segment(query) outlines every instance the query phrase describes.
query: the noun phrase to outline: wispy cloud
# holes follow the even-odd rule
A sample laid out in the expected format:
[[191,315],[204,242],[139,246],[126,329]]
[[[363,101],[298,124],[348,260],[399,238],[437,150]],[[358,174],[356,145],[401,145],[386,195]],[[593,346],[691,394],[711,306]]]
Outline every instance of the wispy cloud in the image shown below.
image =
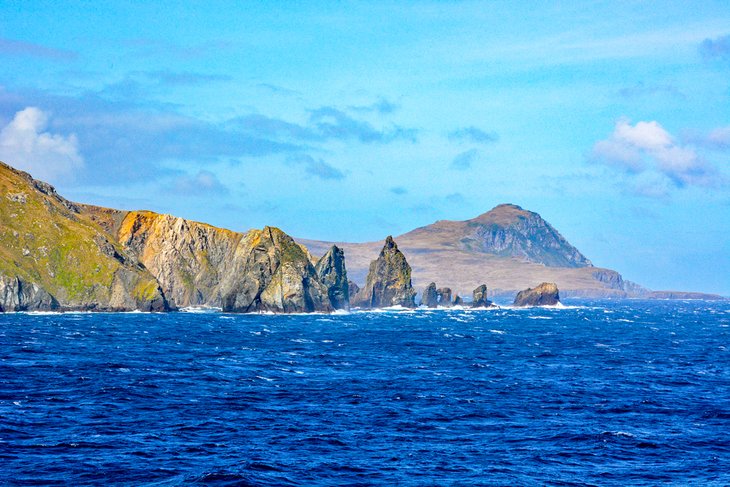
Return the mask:
[[77,53],[68,50],[53,48],[33,43],[3,38],[0,38],[0,56],[23,56],[55,60],[72,60],[77,58]]
[[404,195],[408,193],[407,189],[401,186],[396,186],[398,187],[391,187],[389,191],[394,194],[397,195]]
[[[613,132],[609,137],[596,143],[593,148],[591,155],[592,160],[624,171],[629,174],[640,175],[656,188],[657,175],[665,177],[676,187],[694,186],[709,187],[717,185],[718,181],[717,170],[697,153],[695,148],[678,143],[673,136],[656,121],[641,121],[632,125],[628,119],[621,119],[617,123]],[[648,194],[650,190],[646,189],[643,194]]]
[[79,152],[78,141],[74,134],[66,135],[48,132],[49,114],[35,107],[28,107],[15,114],[11,122],[0,131],[0,159],[17,168],[28,171],[36,178],[54,182],[72,178],[75,172],[83,166],[84,162],[83,158]]
[[154,39],[138,38],[126,40],[124,44],[135,56],[148,57],[174,57],[183,60],[189,60],[202,58],[213,55],[232,48],[234,44],[228,41],[213,40],[185,45]]
[[478,159],[479,155],[479,151],[474,148],[463,152],[457,155],[453,160],[451,164],[451,168],[458,170],[466,170],[470,168],[474,162]]
[[378,130],[366,121],[356,119],[335,107],[325,106],[310,111],[309,121],[321,136],[328,139],[350,140],[355,139],[363,143],[385,143],[399,140],[416,141],[417,133],[416,129],[395,126]]
[[700,53],[705,60],[730,60],[730,35],[724,35],[726,36],[718,37],[713,39],[707,38],[700,44],[699,49]]
[[655,95],[668,95],[680,98],[685,99],[686,95],[677,88],[670,85],[648,85],[642,82],[639,82],[632,86],[624,87],[618,90],[618,94],[622,97],[629,99],[632,98],[640,98]]
[[301,154],[288,157],[286,161],[290,164],[299,165],[303,166],[306,173],[317,178],[325,180],[340,180],[345,178],[345,174],[340,170],[324,161],[323,159],[316,159],[306,154]]
[[300,96],[302,93],[298,91],[290,89],[284,87],[269,83],[259,83],[255,86],[264,89],[272,93],[288,96]]
[[396,111],[400,106],[390,101],[383,97],[381,97],[375,102],[369,105],[350,106],[349,109],[354,111],[363,112],[376,112],[382,115],[390,114]]
[[493,132],[487,132],[474,126],[470,126],[468,127],[460,128],[453,131],[448,134],[449,140],[460,141],[464,141],[474,143],[490,143],[498,140],[498,135]]

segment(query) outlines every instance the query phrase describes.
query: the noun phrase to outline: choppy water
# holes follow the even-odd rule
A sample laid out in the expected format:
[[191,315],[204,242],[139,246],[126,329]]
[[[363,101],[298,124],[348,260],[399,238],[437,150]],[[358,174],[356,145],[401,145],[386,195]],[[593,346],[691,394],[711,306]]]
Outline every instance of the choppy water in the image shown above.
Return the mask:
[[730,484],[730,304],[695,302],[627,302],[593,302],[579,308],[481,311],[428,311],[295,316],[200,314],[130,314],[0,315],[0,484],[83,484],[174,485],[194,482],[206,485],[508,485],[542,484],[653,485],[660,484]]

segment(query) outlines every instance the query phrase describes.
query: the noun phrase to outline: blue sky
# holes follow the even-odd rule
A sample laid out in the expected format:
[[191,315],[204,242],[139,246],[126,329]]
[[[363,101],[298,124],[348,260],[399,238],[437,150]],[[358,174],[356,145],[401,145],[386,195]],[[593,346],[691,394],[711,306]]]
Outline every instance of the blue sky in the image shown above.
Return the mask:
[[239,230],[273,224],[298,237],[354,241],[378,240],[441,219],[467,219],[507,201],[540,213],[597,265],[619,270],[624,276],[654,289],[685,289],[730,294],[730,9],[728,2],[530,2],[527,8],[513,2],[197,2],[148,4],[141,2],[7,2],[0,4],[0,158],[56,185],[61,193],[75,200],[129,209],[148,208]]

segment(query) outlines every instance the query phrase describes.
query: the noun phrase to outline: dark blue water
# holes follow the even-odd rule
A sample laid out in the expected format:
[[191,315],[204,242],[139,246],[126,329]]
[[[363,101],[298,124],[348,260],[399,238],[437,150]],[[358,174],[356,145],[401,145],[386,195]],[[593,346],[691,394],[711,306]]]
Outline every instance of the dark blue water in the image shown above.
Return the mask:
[[591,303],[570,310],[429,311],[296,316],[197,314],[134,314],[0,315],[0,484],[257,485],[506,485],[544,484],[583,485],[730,484],[730,304],[695,302],[624,302]]

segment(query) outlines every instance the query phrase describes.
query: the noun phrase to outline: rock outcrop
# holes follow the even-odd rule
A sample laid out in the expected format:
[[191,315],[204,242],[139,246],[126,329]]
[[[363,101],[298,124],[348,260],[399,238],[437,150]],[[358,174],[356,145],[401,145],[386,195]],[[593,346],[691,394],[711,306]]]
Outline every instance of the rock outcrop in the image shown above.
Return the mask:
[[458,295],[456,295],[453,300],[452,305],[455,306],[461,306],[463,305],[463,301],[461,297]]
[[349,309],[349,288],[346,269],[344,251],[336,246],[334,244],[330,249],[315,265],[315,270],[320,282],[326,286],[331,306],[335,309]]
[[472,307],[490,307],[494,305],[491,301],[487,298],[488,292],[486,284],[482,284],[473,290]]
[[447,287],[442,288],[438,288],[436,292],[438,297],[438,302],[439,306],[446,307],[450,307],[453,305],[452,300],[452,290]]
[[366,284],[351,300],[351,305],[366,308],[377,308],[393,306],[415,307],[415,292],[412,287],[411,278],[411,268],[408,264],[405,257],[399,250],[392,237],[388,236],[378,258],[371,262]]
[[426,306],[430,308],[436,308],[438,305],[438,298],[436,285],[433,281],[424,289],[421,300],[421,305]]
[[513,305],[518,307],[535,306],[549,306],[559,304],[559,291],[556,284],[552,283],[543,283],[535,288],[530,288],[519,292],[515,298]]

